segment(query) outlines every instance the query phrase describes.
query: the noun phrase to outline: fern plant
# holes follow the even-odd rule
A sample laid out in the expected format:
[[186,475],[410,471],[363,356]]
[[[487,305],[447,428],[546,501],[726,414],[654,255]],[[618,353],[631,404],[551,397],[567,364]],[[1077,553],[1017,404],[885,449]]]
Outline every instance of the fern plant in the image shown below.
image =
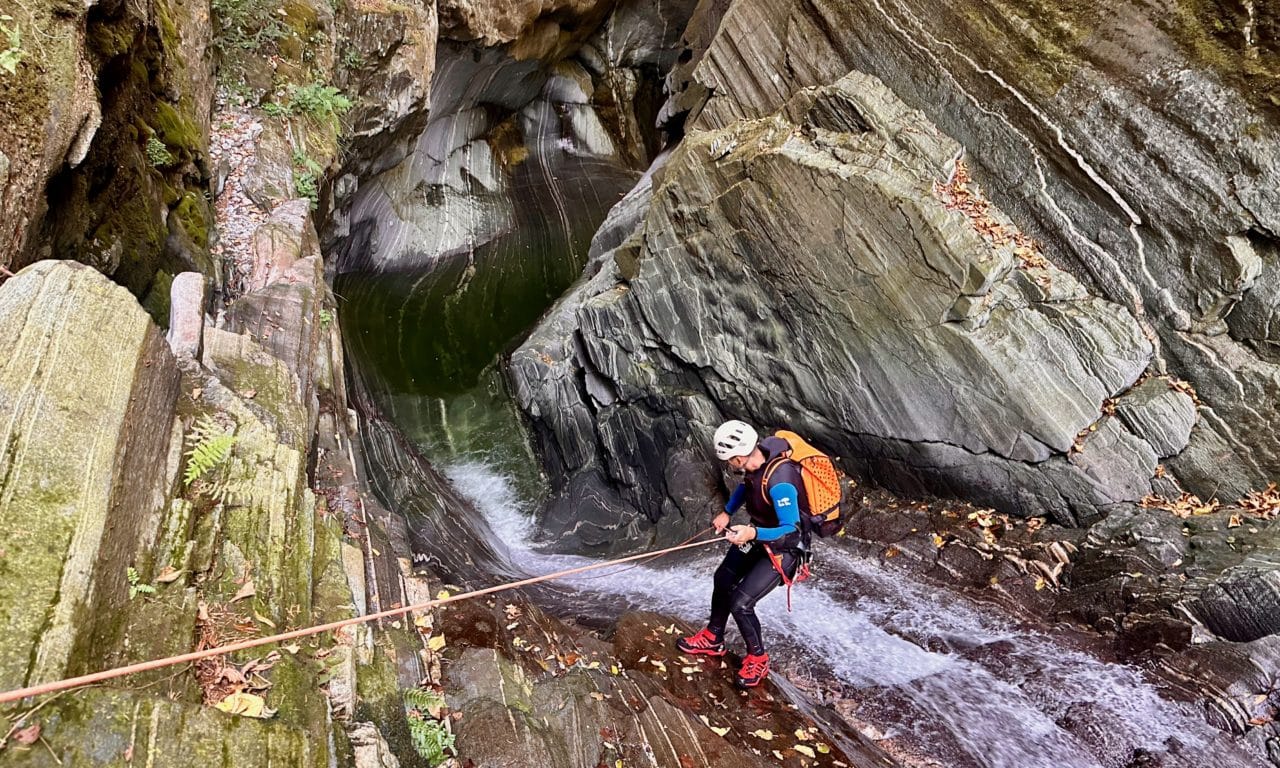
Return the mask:
[[[184,474],[184,484],[189,487],[199,480],[213,478],[214,472],[224,466],[231,453],[236,440],[233,431],[229,431],[210,415],[206,414],[197,421],[187,438],[190,446],[187,456],[187,464]],[[221,486],[215,481],[211,484],[216,496]]]
[[414,750],[432,766],[440,765],[448,758],[447,752],[456,756],[455,736],[452,732],[447,718],[441,718],[445,705],[443,698],[437,693],[424,689],[417,688],[404,691],[403,697],[406,710],[406,718]]
[[129,599],[132,600],[139,594],[152,594],[156,592],[156,588],[152,585],[141,582],[140,576],[134,567],[131,566],[127,568],[127,578],[129,586]]

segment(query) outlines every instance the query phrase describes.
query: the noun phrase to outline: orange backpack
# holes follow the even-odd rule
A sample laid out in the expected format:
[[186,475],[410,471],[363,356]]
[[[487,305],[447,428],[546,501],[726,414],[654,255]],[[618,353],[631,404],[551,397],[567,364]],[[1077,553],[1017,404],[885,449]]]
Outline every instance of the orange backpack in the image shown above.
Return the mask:
[[809,508],[808,515],[801,515],[801,523],[803,531],[816,533],[820,537],[830,536],[838,532],[844,525],[841,510],[844,474],[836,467],[830,457],[811,445],[796,433],[781,429],[774,434],[787,442],[790,447],[771,462],[762,476],[762,492],[767,499],[769,478],[785,458],[794,461],[800,466]]

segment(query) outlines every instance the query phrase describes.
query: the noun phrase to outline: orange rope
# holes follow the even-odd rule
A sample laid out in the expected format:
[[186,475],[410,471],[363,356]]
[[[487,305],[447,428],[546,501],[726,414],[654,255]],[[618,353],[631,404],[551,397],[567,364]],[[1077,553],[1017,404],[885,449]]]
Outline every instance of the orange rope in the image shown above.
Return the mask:
[[[588,578],[601,578],[615,575],[643,565],[668,553],[671,550],[661,550],[650,554],[649,558],[615,570],[599,574],[594,574]],[[713,532],[712,527],[708,527],[679,543],[676,547],[680,547],[695,540],[709,532]],[[710,541],[715,541],[722,540],[717,538]]]
[[495,593],[600,568],[718,542],[719,538],[705,541],[679,545],[656,552],[639,554],[571,569],[407,606],[265,637],[242,641],[224,646],[130,665],[63,680],[0,693],[0,704],[104,681],[137,673],[190,662],[269,644],[305,637],[445,604]]

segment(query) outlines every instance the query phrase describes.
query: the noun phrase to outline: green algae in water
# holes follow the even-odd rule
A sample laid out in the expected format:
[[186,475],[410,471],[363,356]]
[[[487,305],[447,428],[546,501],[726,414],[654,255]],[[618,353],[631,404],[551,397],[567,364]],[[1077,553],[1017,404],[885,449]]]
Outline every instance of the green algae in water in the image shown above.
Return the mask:
[[579,275],[584,262],[588,232],[567,240],[546,230],[502,239],[469,253],[441,257],[428,270],[340,275],[335,290],[344,301],[340,304],[342,324],[351,348],[362,368],[390,393],[430,397],[448,397],[464,393],[479,385],[481,373],[502,353],[514,346],[545,311]]

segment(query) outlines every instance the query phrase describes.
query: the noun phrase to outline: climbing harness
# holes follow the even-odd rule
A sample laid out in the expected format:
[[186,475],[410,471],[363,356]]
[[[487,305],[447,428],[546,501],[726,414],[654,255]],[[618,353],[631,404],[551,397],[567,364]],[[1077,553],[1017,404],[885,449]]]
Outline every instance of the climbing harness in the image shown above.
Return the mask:
[[269,636],[242,641],[223,646],[126,666],[0,693],[0,704],[87,685],[142,672],[200,660],[261,646],[310,636],[382,619],[509,590],[632,561],[650,559],[676,551],[718,543],[721,539],[712,539],[678,545],[654,552],[644,553],[592,564],[473,591],[444,597],[416,604]]
[[810,566],[811,554],[807,549],[799,550],[795,553],[799,563],[794,577],[788,577],[783,566],[781,555],[776,554],[766,543],[764,547],[771,564],[775,571],[779,574],[786,589],[788,613],[792,611],[791,598],[791,588],[793,584],[807,580],[810,576]]

